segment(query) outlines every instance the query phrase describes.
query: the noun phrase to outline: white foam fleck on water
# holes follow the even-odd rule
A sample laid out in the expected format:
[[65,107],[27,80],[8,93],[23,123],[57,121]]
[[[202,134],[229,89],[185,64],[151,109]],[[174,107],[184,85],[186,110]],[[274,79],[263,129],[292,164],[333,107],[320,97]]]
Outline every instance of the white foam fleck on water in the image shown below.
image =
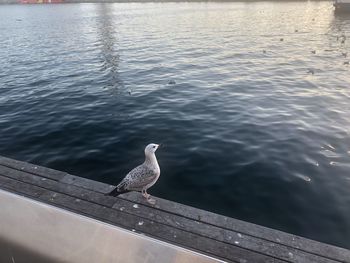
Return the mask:
[[[329,162],[330,165],[335,166],[333,165],[340,166],[344,166],[340,163],[336,162],[331,161],[333,162]],[[345,164],[345,166],[346,166],[346,165]]]
[[289,252],[288,255],[290,258],[293,258],[293,253]]
[[242,238],[242,235],[239,233],[236,235],[240,238]]
[[133,207],[134,208],[136,209],[139,208],[138,204],[134,204]]
[[331,160],[330,165],[340,167],[350,168],[350,163],[338,162],[332,161]]
[[234,242],[237,246],[239,243],[238,241],[234,241]]
[[311,178],[305,175],[298,173],[296,173],[295,176],[305,181],[310,182],[311,180]]
[[125,207],[122,207],[118,210],[123,211],[125,210]]
[[307,156],[306,155],[305,160],[306,162],[312,165],[319,166],[318,162],[312,158],[311,158]]
[[331,144],[327,144],[327,145],[330,149],[335,150],[335,149]]
[[137,223],[139,224],[137,225],[141,226],[145,223],[142,221],[141,221]]

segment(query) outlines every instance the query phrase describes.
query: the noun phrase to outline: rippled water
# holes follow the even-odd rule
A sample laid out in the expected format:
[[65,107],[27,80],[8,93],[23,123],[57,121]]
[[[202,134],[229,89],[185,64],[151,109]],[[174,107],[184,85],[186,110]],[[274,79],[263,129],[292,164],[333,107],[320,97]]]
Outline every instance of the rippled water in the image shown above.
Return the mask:
[[[78,175],[115,184],[132,168],[143,161],[143,147],[150,142],[162,142],[166,146],[157,153],[162,172],[160,180],[149,192],[154,195],[322,241],[350,248],[350,67],[344,63],[350,59],[350,17],[334,16],[331,2],[291,2],[283,3],[260,2],[256,3],[182,3],[84,4],[19,6],[0,6],[0,154],[66,171]],[[349,57],[342,56],[343,52],[349,52]],[[343,44],[342,34],[348,38]]]

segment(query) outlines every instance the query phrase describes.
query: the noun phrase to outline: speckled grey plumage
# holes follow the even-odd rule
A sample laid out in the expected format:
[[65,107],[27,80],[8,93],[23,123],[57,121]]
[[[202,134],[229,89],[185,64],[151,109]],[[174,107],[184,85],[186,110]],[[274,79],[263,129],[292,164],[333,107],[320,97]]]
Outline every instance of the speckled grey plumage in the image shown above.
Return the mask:
[[160,170],[155,153],[159,145],[155,144],[148,144],[145,149],[145,159],[144,163],[131,170],[125,177],[116,187],[113,191],[109,193],[109,195],[116,196],[123,193],[130,191],[142,191],[144,195],[147,199],[150,196],[146,193],[147,189],[154,185],[158,179],[160,175]]
[[156,165],[149,164],[145,161],[143,164],[138,166],[130,171],[122,181],[117,185],[117,189],[122,191],[125,190],[141,191],[150,187],[156,182],[160,174],[159,168],[158,170],[156,166]]

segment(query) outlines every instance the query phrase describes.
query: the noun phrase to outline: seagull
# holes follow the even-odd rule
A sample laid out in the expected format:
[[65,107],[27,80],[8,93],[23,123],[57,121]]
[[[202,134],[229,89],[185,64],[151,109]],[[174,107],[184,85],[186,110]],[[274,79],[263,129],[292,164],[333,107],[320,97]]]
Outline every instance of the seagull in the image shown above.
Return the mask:
[[145,159],[144,163],[131,170],[125,177],[111,192],[107,193],[107,195],[112,196],[117,196],[120,194],[125,193],[131,191],[137,191],[142,192],[142,194],[150,204],[155,205],[155,200],[151,198],[147,191],[150,187],[154,185],[159,178],[160,174],[160,170],[155,153],[160,146],[160,145],[152,143],[147,145],[144,151],[145,153]]

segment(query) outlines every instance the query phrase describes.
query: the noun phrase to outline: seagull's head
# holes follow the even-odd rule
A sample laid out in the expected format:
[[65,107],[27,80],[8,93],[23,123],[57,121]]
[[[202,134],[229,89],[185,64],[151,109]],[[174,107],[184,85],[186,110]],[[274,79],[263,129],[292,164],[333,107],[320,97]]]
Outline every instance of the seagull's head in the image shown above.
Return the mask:
[[160,146],[161,145],[150,143],[152,144],[147,145],[145,149],[145,153],[146,155],[150,154],[154,154],[156,151]]

